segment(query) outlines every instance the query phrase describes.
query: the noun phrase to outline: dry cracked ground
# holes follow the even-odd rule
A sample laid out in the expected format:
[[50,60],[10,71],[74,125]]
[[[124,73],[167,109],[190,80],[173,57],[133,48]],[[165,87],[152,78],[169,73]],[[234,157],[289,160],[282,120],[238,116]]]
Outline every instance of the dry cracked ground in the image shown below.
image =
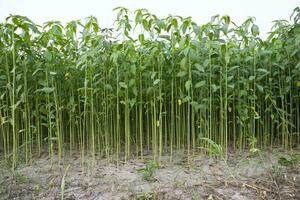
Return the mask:
[[88,200],[105,199],[204,199],[212,200],[219,199],[251,200],[258,199],[300,199],[300,165],[295,158],[299,158],[299,150],[292,153],[276,149],[272,151],[261,151],[255,154],[251,153],[239,153],[229,154],[226,162],[221,158],[210,158],[201,154],[193,156],[188,164],[183,153],[178,152],[170,164],[169,157],[164,157],[158,169],[154,169],[150,180],[146,180],[143,172],[151,159],[150,156],[142,160],[133,159],[118,166],[112,162],[108,163],[105,159],[96,160],[93,170],[89,169],[90,162],[84,163],[84,172],[80,160],[76,155],[65,158],[63,162],[49,165],[49,159],[46,155],[33,159],[35,160],[30,166],[22,164],[13,172],[7,167],[7,163],[3,161],[0,167],[0,199],[18,199],[22,200],[33,199],[49,200],[62,198],[71,200],[76,199]]

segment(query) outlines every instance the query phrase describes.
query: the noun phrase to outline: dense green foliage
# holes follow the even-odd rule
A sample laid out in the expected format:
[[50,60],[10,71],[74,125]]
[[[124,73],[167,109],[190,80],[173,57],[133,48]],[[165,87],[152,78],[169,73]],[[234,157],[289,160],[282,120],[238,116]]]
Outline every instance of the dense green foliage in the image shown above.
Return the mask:
[[47,147],[51,160],[57,154],[60,160],[68,152],[79,151],[83,162],[87,157],[94,161],[96,155],[104,156],[108,159],[127,160],[134,155],[141,158],[150,151],[157,162],[165,152],[172,158],[174,151],[185,150],[188,156],[211,144],[206,141],[213,141],[221,147],[225,154],[229,148],[239,149],[281,146],[287,149],[300,143],[300,9],[296,8],[291,17],[291,22],[283,20],[274,21],[274,26],[267,39],[263,40],[259,38],[259,29],[254,23],[254,18],[249,18],[240,26],[232,22],[229,16],[214,16],[209,23],[199,26],[188,17],[171,16],[161,19],[143,9],[130,13],[126,8],[117,8],[118,14],[114,29],[100,29],[96,18],[90,17],[84,21],[72,21],[63,26],[59,21],[50,21],[40,27],[24,16],[9,16],[0,27],[0,149],[6,159],[11,159],[13,169],[23,153],[27,163],[31,162],[34,151],[39,153]]

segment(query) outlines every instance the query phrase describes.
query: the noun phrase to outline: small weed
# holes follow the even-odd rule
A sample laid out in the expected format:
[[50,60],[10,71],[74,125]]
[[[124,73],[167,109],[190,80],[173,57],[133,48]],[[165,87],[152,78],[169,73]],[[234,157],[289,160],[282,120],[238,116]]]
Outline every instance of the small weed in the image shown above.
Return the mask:
[[257,139],[256,137],[252,135],[253,136],[249,136],[247,139],[248,143],[250,146],[250,153],[255,154],[259,153],[261,151],[256,147],[257,145]]
[[227,158],[225,156],[227,155],[224,155],[222,146],[218,144],[214,141],[208,138],[201,138],[199,139],[205,142],[210,146],[208,147],[201,147],[199,148],[206,149],[207,151],[210,155],[219,156],[223,160],[225,165],[229,172],[231,177],[234,179],[235,179],[235,177],[229,166],[227,162]]
[[56,184],[55,185],[55,180],[56,179],[52,178],[48,181],[48,187],[49,189],[53,189],[54,188]]
[[155,181],[155,177],[154,179],[153,174],[155,171],[155,170],[159,169],[159,166],[157,162],[153,161],[149,161],[144,169],[140,169],[139,171],[143,176],[143,178],[147,181]]
[[14,171],[11,170],[10,172],[13,178],[13,179],[15,182],[20,184],[24,183],[28,183],[29,181],[28,177],[19,173],[20,172]]
[[200,199],[200,195],[199,192],[195,191],[193,191],[192,195],[192,199],[195,200],[196,200]]
[[218,155],[222,154],[223,151],[221,145],[218,144],[212,140],[208,138],[202,138],[198,139],[203,141],[203,142],[208,144],[209,145],[206,149],[206,147],[199,147],[203,149],[204,149],[211,155]]
[[300,163],[300,157],[295,155],[294,154],[291,158],[281,157],[278,159],[278,162],[280,165],[288,167],[289,166],[294,166],[299,163]]
[[152,195],[154,195],[153,192],[146,192],[141,194],[140,194],[136,196],[136,199],[139,200],[148,200],[153,199],[154,196]]

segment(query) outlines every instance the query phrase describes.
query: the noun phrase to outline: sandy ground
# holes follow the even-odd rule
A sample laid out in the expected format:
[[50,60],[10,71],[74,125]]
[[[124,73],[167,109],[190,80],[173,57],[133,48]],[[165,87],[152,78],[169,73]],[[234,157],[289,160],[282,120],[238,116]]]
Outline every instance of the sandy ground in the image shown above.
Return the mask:
[[89,169],[90,162],[86,161],[84,171],[83,170],[80,159],[75,155],[64,159],[59,165],[56,161],[51,167],[48,156],[43,156],[39,158],[34,158],[35,161],[29,166],[22,164],[13,172],[9,169],[4,161],[0,165],[0,199],[41,199],[45,200],[56,199],[61,199],[62,191],[62,184],[64,181],[64,199],[81,199],[83,200],[110,199],[204,199],[212,200],[219,199],[250,200],[259,199],[300,199],[300,164],[298,163],[291,166],[281,166],[278,162],[278,158],[283,157],[290,158],[290,154],[278,149],[271,151],[262,151],[254,155],[250,153],[238,153],[230,154],[226,163],[219,158],[210,158],[204,155],[197,155],[193,156],[189,165],[184,154],[177,153],[171,164],[168,157],[163,157],[160,167],[154,171],[153,177],[153,181],[149,181],[145,180],[140,170],[145,168],[151,157],[146,157],[143,161],[134,159],[124,164],[117,165],[112,163],[108,163],[105,159],[96,160],[95,167],[93,170]]

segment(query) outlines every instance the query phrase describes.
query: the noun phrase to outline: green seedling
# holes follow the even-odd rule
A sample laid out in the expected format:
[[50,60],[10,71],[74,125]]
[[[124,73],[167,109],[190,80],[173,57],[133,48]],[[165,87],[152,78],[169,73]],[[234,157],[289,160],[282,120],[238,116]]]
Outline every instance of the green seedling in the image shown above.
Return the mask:
[[139,171],[142,175],[144,179],[144,180],[149,181],[153,181],[157,180],[153,177],[154,172],[158,169],[159,169],[159,166],[157,162],[153,161],[149,161],[146,165],[146,167],[142,169],[139,170]]

